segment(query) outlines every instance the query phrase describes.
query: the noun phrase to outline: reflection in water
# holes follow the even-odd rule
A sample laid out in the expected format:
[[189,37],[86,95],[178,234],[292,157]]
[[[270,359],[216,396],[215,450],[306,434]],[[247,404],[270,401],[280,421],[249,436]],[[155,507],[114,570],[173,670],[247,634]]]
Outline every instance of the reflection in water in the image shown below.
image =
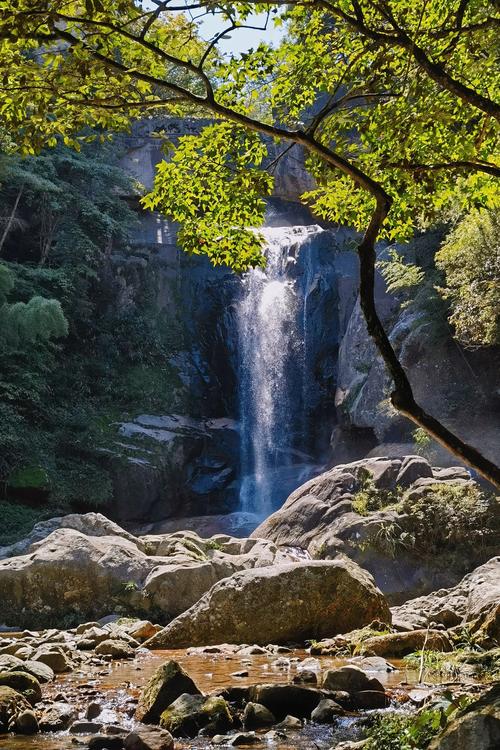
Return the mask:
[[[53,698],[58,694],[63,694],[68,702],[82,707],[82,717],[89,702],[95,701],[102,705],[105,713],[96,720],[119,724],[131,730],[134,721],[129,717],[134,705],[133,699],[138,697],[142,688],[159,665],[169,659],[175,659],[184,667],[202,691],[207,693],[233,685],[246,686],[263,682],[281,684],[292,681],[297,672],[297,662],[308,656],[307,652],[299,651],[272,656],[264,655],[245,656],[236,654],[187,654],[185,650],[148,652],[144,650],[131,662],[114,663],[107,668],[90,666],[67,675],[59,676],[55,682],[44,687],[44,698]],[[271,743],[263,739],[262,744],[253,745],[257,750],[265,747],[274,750],[287,750],[293,747],[303,750],[326,750],[336,741],[355,739],[358,734],[359,719],[341,719],[333,726],[309,724],[299,732],[290,733],[286,740]],[[0,750],[68,750],[73,745],[67,734],[40,734],[32,737],[10,736],[0,736]],[[391,661],[402,670],[390,673],[376,673],[377,678],[387,687],[395,688],[402,682],[416,684],[417,673],[405,671],[403,662]],[[329,657],[317,657],[322,669],[341,666],[348,660]],[[206,738],[196,738],[190,741],[183,741],[183,746],[193,748],[206,748],[211,742]],[[231,674],[242,669],[248,670],[248,677],[236,678]]]

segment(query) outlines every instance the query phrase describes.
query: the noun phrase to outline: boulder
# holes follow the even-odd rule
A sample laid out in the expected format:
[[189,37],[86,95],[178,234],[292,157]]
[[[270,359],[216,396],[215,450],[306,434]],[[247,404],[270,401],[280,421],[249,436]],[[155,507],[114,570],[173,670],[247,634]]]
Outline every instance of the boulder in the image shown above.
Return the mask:
[[141,694],[135,716],[137,720],[147,724],[152,723],[159,723],[160,717],[164,710],[183,694],[189,694],[195,696],[202,695],[193,681],[177,662],[170,660],[156,670]]
[[480,698],[472,703],[463,711],[450,721],[445,731],[432,740],[429,746],[429,750],[456,750],[463,748],[478,750],[497,750],[500,746],[500,683],[492,687]]
[[221,696],[213,696],[206,698],[200,695],[182,694],[160,715],[160,726],[168,731],[175,737],[194,737],[203,729],[210,728],[209,734],[215,735],[232,727],[233,719],[227,702]]
[[4,685],[0,687],[0,732],[5,733],[14,726],[17,719],[23,712],[30,711],[31,707],[27,700],[18,692],[10,687]]
[[322,699],[317,706],[311,713],[311,721],[318,723],[331,723],[335,718],[344,713],[342,707],[336,702],[330,699]]
[[33,660],[46,665],[56,674],[68,672],[72,670],[73,666],[65,652],[61,649],[42,646],[35,652]]
[[24,696],[32,706],[41,701],[42,697],[42,692],[40,684],[36,678],[26,672],[20,672],[12,671],[10,672],[0,672],[0,686],[8,686]]
[[392,609],[394,622],[411,629],[425,628],[429,623],[434,623],[449,627],[474,623],[478,630],[488,619],[495,620],[497,607],[500,601],[500,556],[496,556],[467,575],[455,586],[451,588],[438,590],[428,595],[409,600],[404,604]]
[[389,620],[390,614],[385,599],[375,586],[370,575],[347,559],[331,561],[317,561],[277,565],[238,573],[218,583],[190,609],[145,643],[148,648],[177,648],[195,645],[215,644],[224,642],[241,643],[255,641],[260,644],[304,641],[309,637],[343,632],[362,626],[377,618]]
[[[278,549],[274,543],[266,540],[236,539],[222,534],[212,540],[202,540],[196,533],[187,531],[139,538],[133,536],[99,514],[73,515],[42,524],[22,543],[13,546],[0,560],[0,600],[2,604],[2,617],[9,623],[41,626],[58,623],[67,616],[89,621],[77,628],[76,639],[79,650],[89,650],[110,637],[134,637],[125,623],[117,625],[119,633],[110,631],[95,621],[109,612],[109,601],[121,602],[131,614],[144,616],[149,611],[162,611],[164,620],[172,619],[190,607],[215,583],[237,571],[292,560],[293,554]],[[141,640],[155,634],[157,628],[148,621],[136,621],[136,637]]]
[[423,648],[425,643],[426,649],[434,651],[447,652],[451,651],[453,647],[446,632],[435,630],[417,630],[401,633],[393,633],[377,636],[370,637],[364,640],[361,647],[364,653],[383,657],[386,656],[398,657],[403,656]]
[[[277,544],[307,550],[313,559],[333,559],[340,553],[345,554],[373,575],[376,584],[394,605],[440,588],[454,586],[465,573],[483,562],[498,551],[500,514],[496,513],[492,501],[490,511],[483,510],[484,524],[480,544],[471,544],[467,533],[457,535],[457,543],[448,543],[449,561],[444,566],[438,555],[425,555],[420,509],[407,500],[412,497],[421,498],[438,486],[470,489],[476,486],[463,469],[445,475],[433,469],[425,458],[409,455],[401,458],[374,457],[339,465],[303,484],[290,495],[281,508],[267,518],[251,535],[256,538],[266,538]],[[450,531],[456,526],[456,517],[450,509],[437,528],[443,528],[443,541],[447,538],[446,518],[449,518]]]
[[242,720],[245,729],[255,729],[270,726],[276,723],[276,718],[264,705],[249,701],[245,707]]
[[309,718],[312,712],[327,695],[319,689],[295,685],[260,684],[250,687],[249,697],[252,702],[265,706],[276,718],[283,719],[286,715],[291,714],[300,718]]
[[41,684],[51,682],[55,677],[54,670],[48,665],[40,661],[29,659],[22,664],[22,671],[26,672],[36,678]]
[[327,690],[338,691],[345,691],[350,693],[369,690],[374,691],[384,692],[384,688],[380,682],[375,678],[371,678],[361,669],[355,666],[347,665],[339,668],[326,670],[323,676],[323,688]]

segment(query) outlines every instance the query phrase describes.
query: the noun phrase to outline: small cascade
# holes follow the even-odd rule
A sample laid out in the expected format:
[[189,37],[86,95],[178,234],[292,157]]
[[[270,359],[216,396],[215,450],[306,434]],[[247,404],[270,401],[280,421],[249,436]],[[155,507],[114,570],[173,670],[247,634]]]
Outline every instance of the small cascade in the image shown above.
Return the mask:
[[304,416],[303,383],[306,364],[304,354],[304,303],[297,286],[294,271],[301,245],[321,229],[316,226],[266,228],[262,230],[267,242],[265,252],[267,263],[265,269],[253,269],[243,277],[242,294],[236,313],[239,360],[239,397],[241,428],[241,459],[242,477],[240,493],[240,509],[264,518],[284,500],[289,491],[307,478],[307,457],[301,456],[298,438],[303,431],[305,421]]

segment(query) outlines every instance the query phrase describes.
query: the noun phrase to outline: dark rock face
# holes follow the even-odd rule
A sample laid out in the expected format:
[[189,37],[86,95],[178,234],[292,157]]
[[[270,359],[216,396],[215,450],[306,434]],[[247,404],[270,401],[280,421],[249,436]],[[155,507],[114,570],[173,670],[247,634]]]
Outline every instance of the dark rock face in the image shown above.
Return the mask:
[[[118,424],[102,460],[113,470],[114,497],[108,513],[121,523],[159,522],[167,518],[221,514],[237,510],[241,477],[238,354],[236,306],[242,292],[242,281],[226,268],[213,268],[205,257],[185,255],[176,245],[176,227],[160,215],[140,211],[138,227],[132,239],[134,255],[115,253],[110,260],[110,295],[118,309],[131,312],[147,299],[155,316],[165,315],[181,346],[165,367],[165,391],[173,395],[167,413],[144,414]],[[283,488],[274,508],[307,476],[299,473],[308,467],[312,475],[326,465],[362,458],[370,453],[400,456],[414,451],[411,423],[386,406],[391,383],[368,335],[358,300],[358,260],[353,248],[354,233],[339,227],[320,231],[309,211],[298,202],[300,194],[312,187],[300,151],[294,148],[293,155],[278,161],[275,196],[268,202],[267,227],[312,228],[311,237],[290,239],[286,272],[297,293],[297,325],[302,341],[301,366],[288,368],[287,387],[293,409],[291,448],[286,472],[275,476],[275,483]],[[465,358],[450,338],[432,342],[418,316],[400,307],[400,301],[386,292],[382,277],[376,274],[376,301],[378,310],[414,386],[416,398],[468,441],[482,446],[493,459],[498,439],[498,398],[495,377],[500,362],[500,352],[469,352]],[[156,164],[164,158],[160,141],[151,134],[161,128],[174,143],[179,136],[196,132],[210,121],[159,118],[137,123],[131,135],[120,140],[125,152],[121,165],[148,189],[152,186]],[[404,252],[414,261],[425,244],[437,247],[440,237],[417,238]],[[435,463],[450,462],[446,452],[437,450]],[[471,390],[476,403],[472,414],[468,408]],[[413,482],[410,468],[403,482]],[[276,156],[271,143],[269,159]]]

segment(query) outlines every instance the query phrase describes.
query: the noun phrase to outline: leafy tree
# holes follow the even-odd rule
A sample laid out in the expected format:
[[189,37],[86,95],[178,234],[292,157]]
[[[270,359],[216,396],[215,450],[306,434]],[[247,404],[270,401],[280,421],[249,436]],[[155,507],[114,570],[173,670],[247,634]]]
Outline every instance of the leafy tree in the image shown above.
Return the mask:
[[16,346],[38,340],[47,340],[64,336],[68,334],[68,324],[58,300],[45,298],[37,295],[25,302],[19,301],[11,303],[7,300],[14,286],[12,275],[7,266],[0,264],[0,337],[5,345]]
[[[225,217],[223,258],[238,270],[263,261],[244,229],[249,215],[258,223],[263,211],[258,202],[263,186],[257,177],[263,162],[242,132],[256,132],[305,150],[317,187],[306,196],[316,212],[331,221],[349,223],[364,233],[359,243],[361,304],[368,328],[393,379],[392,405],[494,483],[500,486],[500,469],[417,405],[409,382],[378,316],[374,299],[375,245],[378,238],[407,239],[415,229],[471,208],[491,208],[499,201],[495,180],[500,172],[493,156],[500,112],[496,52],[499,19],[493,0],[429,0],[424,5],[408,0],[289,0],[284,9],[281,0],[227,3],[199,0],[174,5],[163,0],[143,3],[126,0],[5,0],[0,11],[1,68],[3,82],[0,127],[19,134],[18,149],[30,154],[44,145],[54,145],[59,137],[76,147],[87,136],[81,132],[87,124],[114,129],[126,127],[131,119],[152,110],[178,114],[208,112],[220,121],[220,131],[210,131],[219,144],[213,181],[206,178],[211,149],[205,134],[195,141],[182,141],[172,166],[159,171],[149,205],[176,216],[179,196],[167,187],[171,179],[182,185],[197,153],[202,165],[192,172],[193,207],[184,202],[184,243],[193,251],[187,230],[196,224],[197,250],[217,259],[220,228]],[[227,34],[246,29],[254,9],[287,24],[288,36],[276,50],[265,44],[227,61],[216,54],[219,41]],[[227,28],[203,46],[188,23],[175,26],[184,7],[227,19]],[[222,172],[232,162],[235,177],[222,180]],[[246,185],[246,202],[234,197]]]
[[500,344],[500,211],[487,212],[477,210],[463,218],[452,230],[447,237],[436,257],[437,265],[445,274],[445,284],[441,291],[444,297],[450,302],[451,308],[450,322],[454,326],[457,337],[462,344],[469,347],[496,345]]

